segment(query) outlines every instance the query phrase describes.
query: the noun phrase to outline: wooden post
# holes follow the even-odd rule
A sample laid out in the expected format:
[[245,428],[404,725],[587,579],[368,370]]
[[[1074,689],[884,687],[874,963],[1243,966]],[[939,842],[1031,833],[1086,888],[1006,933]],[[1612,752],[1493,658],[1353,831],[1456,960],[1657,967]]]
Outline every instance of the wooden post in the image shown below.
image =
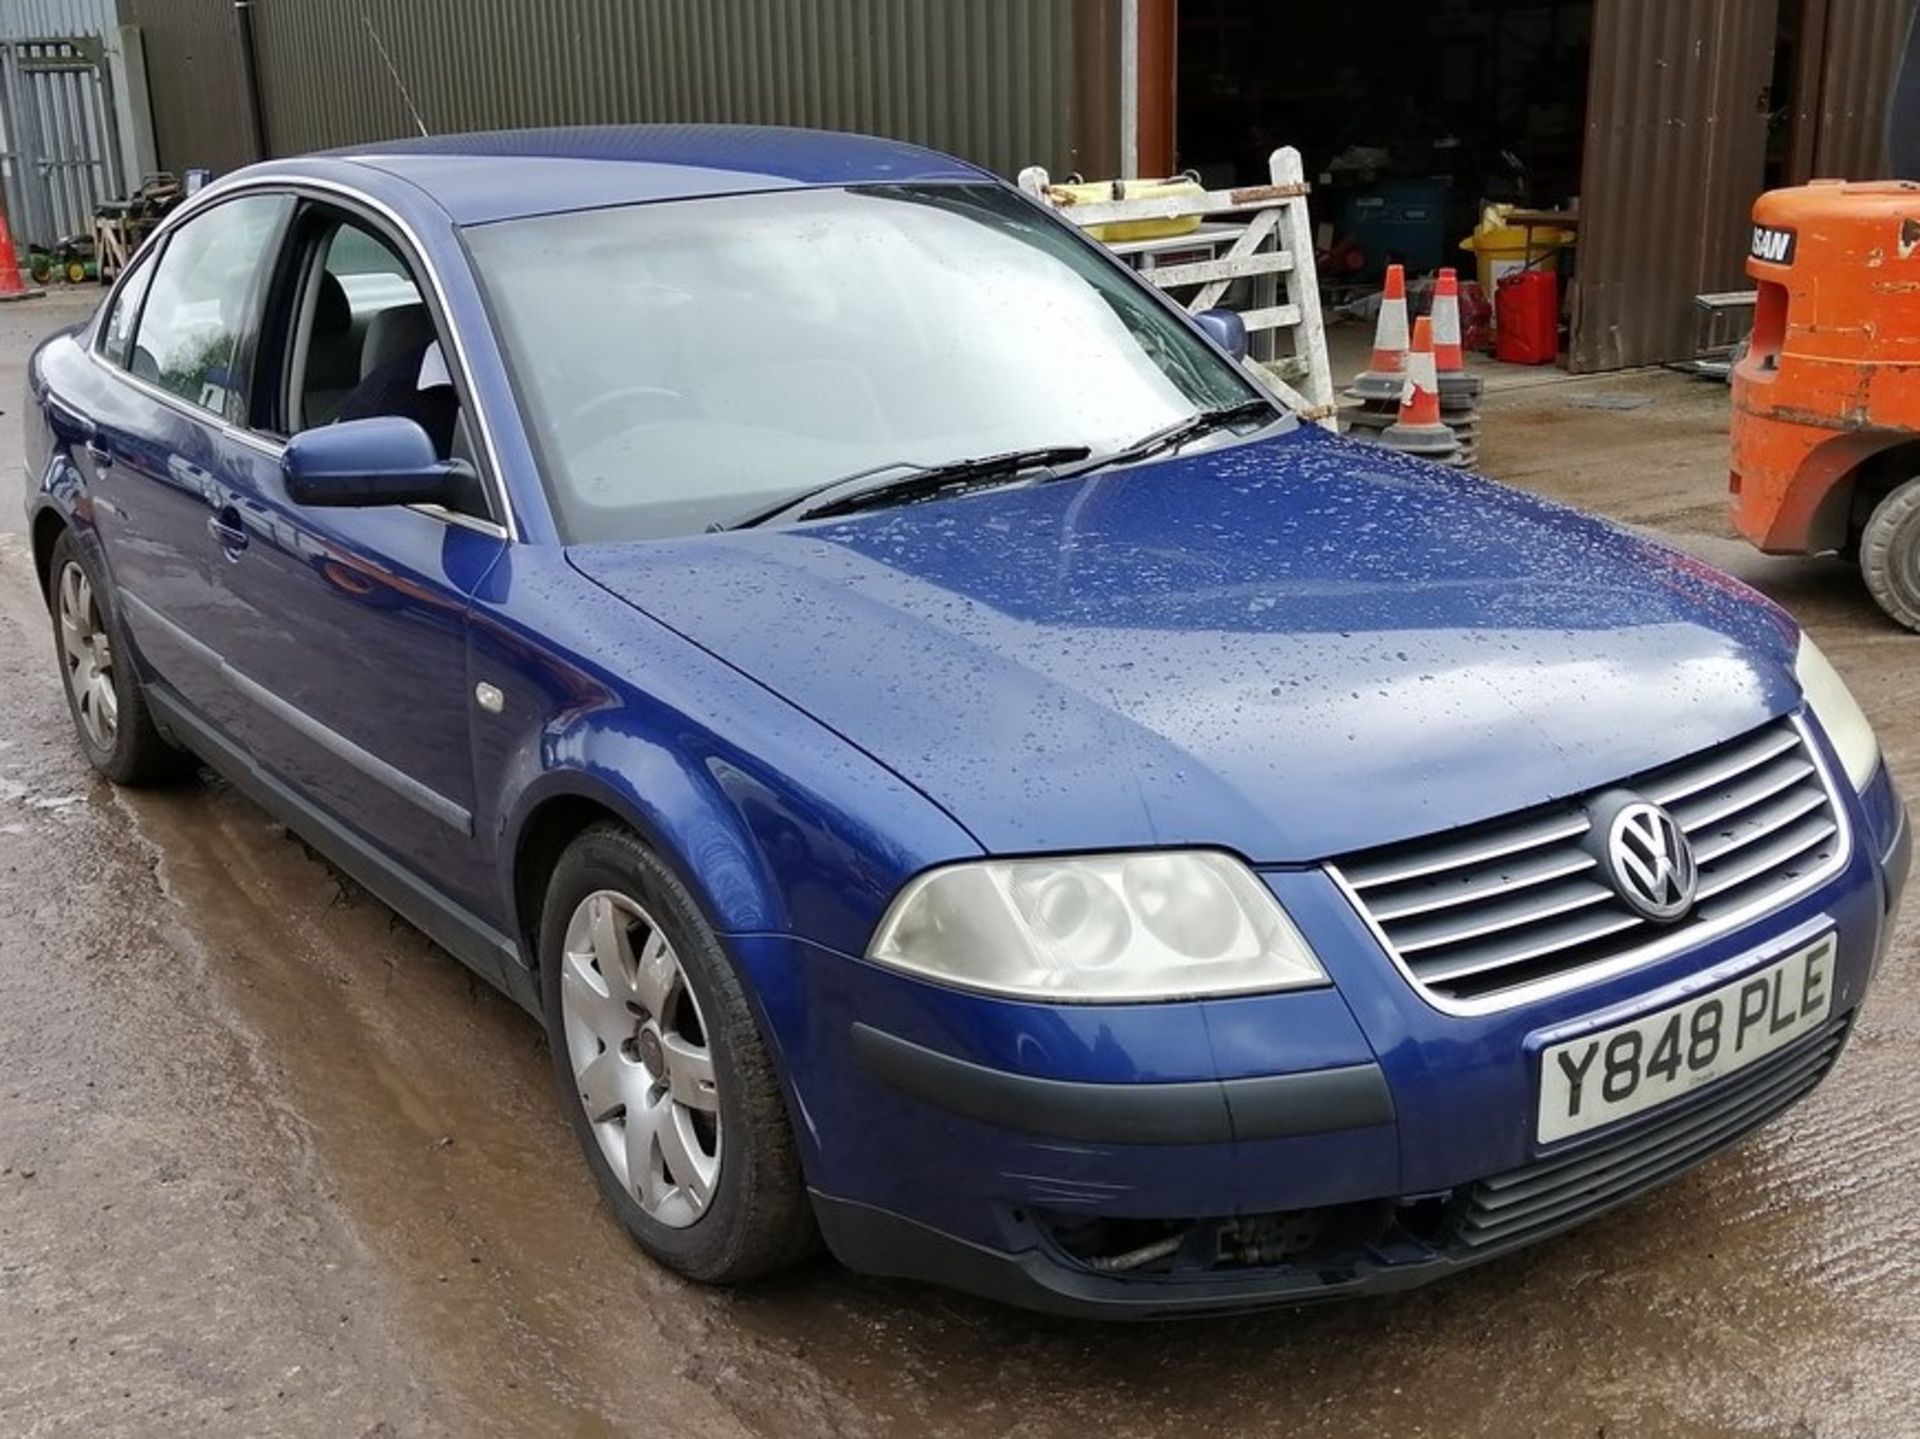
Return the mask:
[[[1282,246],[1294,257],[1294,265],[1283,274],[1289,302],[1298,310],[1299,319],[1295,327],[1296,354],[1304,360],[1303,392],[1315,408],[1324,408],[1326,413],[1317,418],[1322,427],[1338,433],[1338,421],[1318,285],[1313,232],[1304,196],[1284,206],[1280,221]],[[1270,156],[1270,178],[1276,187],[1306,185],[1302,157],[1296,148],[1284,145]]]

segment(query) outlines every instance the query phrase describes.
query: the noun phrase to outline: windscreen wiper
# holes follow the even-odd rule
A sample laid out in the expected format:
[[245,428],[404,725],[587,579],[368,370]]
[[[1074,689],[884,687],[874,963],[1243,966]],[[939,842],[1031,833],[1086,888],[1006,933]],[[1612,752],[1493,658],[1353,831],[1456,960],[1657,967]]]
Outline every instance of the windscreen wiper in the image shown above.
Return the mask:
[[1127,445],[1060,472],[1055,478],[1068,479],[1110,467],[1134,463],[1173,449],[1203,434],[1251,420],[1280,418],[1285,413],[1264,398],[1252,398],[1234,404],[1208,409],[1155,431]]
[[[930,465],[899,461],[869,468],[808,489],[799,494],[711,527],[719,531],[748,528],[776,521],[792,522],[840,515],[927,499],[938,495],[1008,482],[1033,469],[1086,460],[1092,452],[1087,445],[1059,445],[1018,450]],[[904,470],[894,478],[880,478]]]

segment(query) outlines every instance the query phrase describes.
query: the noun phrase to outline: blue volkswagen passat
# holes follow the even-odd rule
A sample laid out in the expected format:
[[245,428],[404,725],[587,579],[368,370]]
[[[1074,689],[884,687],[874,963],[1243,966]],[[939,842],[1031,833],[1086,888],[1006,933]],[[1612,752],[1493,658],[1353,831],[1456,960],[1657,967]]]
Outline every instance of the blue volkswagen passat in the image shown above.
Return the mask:
[[234,174],[175,214],[118,281],[97,317],[34,355],[26,427],[31,535],[80,745],[103,775],[136,784],[207,762],[545,1023],[568,1118],[607,1203],[651,1255],[701,1280],[744,1281],[826,1246],[849,1264],[1069,1312],[1153,1315],[1408,1286],[1542,1238],[1665,1180],[1789,1108],[1832,1068],[1886,946],[1909,857],[1907,822],[1864,717],[1831,667],[1781,610],[1684,554],[1521,494],[1302,426],[1248,377],[1229,316],[1186,317],[1073,230],[972,166],[881,140],[770,130],[636,129],[442,138],[272,164]]

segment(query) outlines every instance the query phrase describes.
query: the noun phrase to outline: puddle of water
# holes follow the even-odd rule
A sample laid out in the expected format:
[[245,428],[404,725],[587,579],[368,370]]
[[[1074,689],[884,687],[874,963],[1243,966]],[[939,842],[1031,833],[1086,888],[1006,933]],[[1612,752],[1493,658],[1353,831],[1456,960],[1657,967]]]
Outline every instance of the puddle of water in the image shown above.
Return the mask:
[[[196,1131],[254,1144],[261,1157],[193,1206],[126,1207],[120,1274],[153,1296],[119,1315],[139,1343],[163,1349],[170,1320],[210,1301],[200,1284],[169,1289],[165,1256],[191,1224],[264,1224],[308,1271],[229,1269],[216,1291],[235,1328],[273,1330],[287,1298],[342,1306],[368,1334],[351,1368],[373,1413],[477,1417],[481,1425],[530,1432],[1073,1434],[1620,1433],[1887,1434],[1896,1415],[1920,1420],[1920,1294],[1909,1242],[1920,1116],[1910,1070],[1920,1050],[1920,975],[1909,930],[1835,1080],[1779,1127],[1709,1169],[1547,1247],[1404,1298],[1216,1323],[1114,1328],[1050,1321],[915,1287],[864,1281],[822,1264],[758,1289],[726,1294],[683,1284],[644,1260],[601,1209],[559,1116],[537,1027],[237,796],[216,784],[131,796],[79,790],[54,686],[38,682],[0,694],[0,725],[30,741],[25,783],[72,800],[73,825],[36,810],[23,839],[0,851],[0,926],[35,926],[40,965],[74,915],[105,915],[87,943],[142,971],[134,997],[111,1001],[110,1043],[88,1039],[96,997],[11,983],[0,993],[27,1006],[8,1030],[10,1068],[68,1092],[150,1012],[141,1082],[198,1126],[174,1131],[152,1114],[114,1144],[106,1117],[35,1098],[37,1124],[0,1119],[0,1142],[33,1154],[78,1206],[100,1192],[61,1173],[114,1176],[113,1160],[145,1144],[188,1148]],[[286,1346],[287,1426],[352,1408],[310,1334]],[[0,555],[0,666],[23,666],[31,603],[16,557]],[[0,1324],[0,1358],[23,1343],[46,1375],[36,1402],[49,1403],[74,1376]],[[48,1243],[73,1244],[82,1226],[34,1212]],[[131,904],[146,918],[113,941],[115,912]],[[48,862],[59,876],[58,915],[48,908]],[[0,1176],[0,1228],[17,1211]],[[184,1382],[221,1392],[217,1373]],[[1911,718],[1897,744],[1912,756]]]

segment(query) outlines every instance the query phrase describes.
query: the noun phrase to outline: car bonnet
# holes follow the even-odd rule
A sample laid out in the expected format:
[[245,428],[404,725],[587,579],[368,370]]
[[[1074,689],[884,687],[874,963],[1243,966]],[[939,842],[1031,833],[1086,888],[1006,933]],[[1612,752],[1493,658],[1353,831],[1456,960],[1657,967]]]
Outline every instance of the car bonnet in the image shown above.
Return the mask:
[[1658,543],[1515,491],[1305,427],[1271,438],[1072,481],[1029,485],[821,523],[639,543],[574,546],[569,558],[588,577],[768,687],[895,771],[998,853],[1210,843],[1262,862],[1309,861],[1464,824],[1604,785],[1736,735],[1794,707],[1792,621],[1737,581]]

